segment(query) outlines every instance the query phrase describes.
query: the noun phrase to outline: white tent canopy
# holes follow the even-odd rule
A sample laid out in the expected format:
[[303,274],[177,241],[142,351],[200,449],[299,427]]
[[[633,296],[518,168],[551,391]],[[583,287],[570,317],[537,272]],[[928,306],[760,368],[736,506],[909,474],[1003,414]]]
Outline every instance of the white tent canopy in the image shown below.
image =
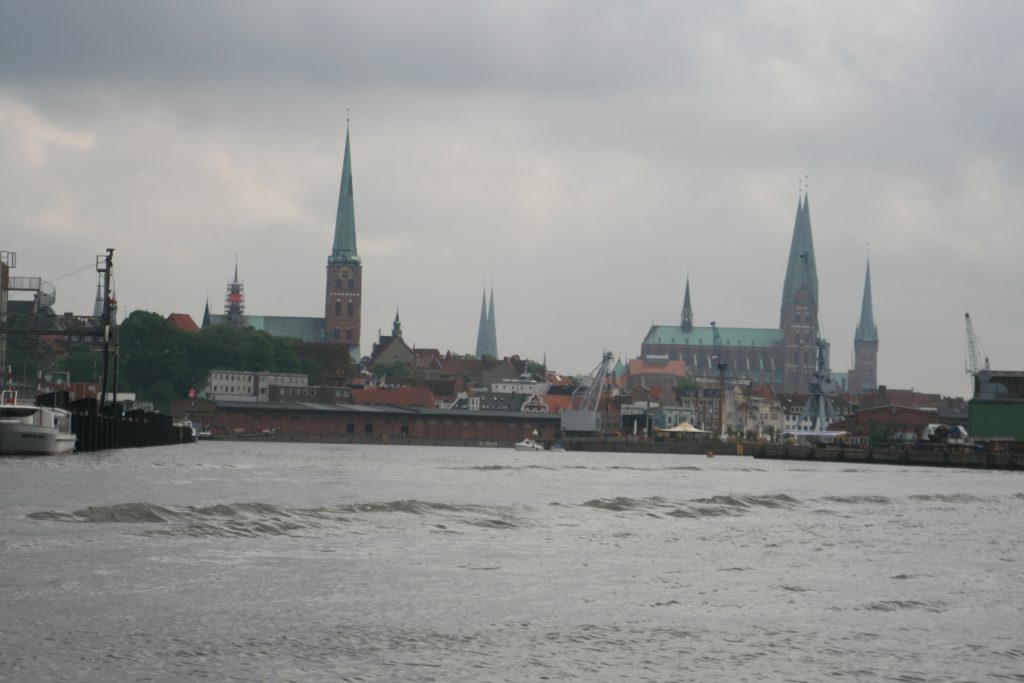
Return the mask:
[[663,433],[712,433],[708,431],[700,429],[686,421],[684,421],[672,428],[657,430]]

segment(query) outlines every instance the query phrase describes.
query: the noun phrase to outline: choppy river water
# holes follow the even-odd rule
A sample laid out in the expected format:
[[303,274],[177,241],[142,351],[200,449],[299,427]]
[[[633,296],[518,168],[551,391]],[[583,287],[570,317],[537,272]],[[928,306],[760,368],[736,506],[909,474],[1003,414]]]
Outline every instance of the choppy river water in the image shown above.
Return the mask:
[[1024,475],[1008,472],[759,461],[743,457],[574,453],[517,453],[512,450],[256,443],[204,444],[46,458],[0,458],[0,680],[491,681],[889,680],[902,681],[1024,680]]

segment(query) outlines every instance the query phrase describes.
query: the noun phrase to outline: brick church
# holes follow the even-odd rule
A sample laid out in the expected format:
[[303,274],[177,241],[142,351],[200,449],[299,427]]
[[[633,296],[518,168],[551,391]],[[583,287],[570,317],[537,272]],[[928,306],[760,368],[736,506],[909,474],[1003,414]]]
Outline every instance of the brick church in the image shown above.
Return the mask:
[[228,283],[223,314],[210,314],[208,302],[203,317],[203,327],[220,324],[252,327],[276,336],[296,338],[302,341],[346,346],[353,361],[360,358],[362,273],[361,260],[357,251],[349,132],[346,130],[341,182],[332,249],[327,261],[324,317],[250,315],[245,311],[244,286],[238,275],[237,263],[233,280]]
[[[719,356],[728,364],[727,377],[748,379],[755,383],[770,385],[777,393],[808,394],[811,376],[816,364],[816,340],[819,333],[818,312],[818,286],[808,198],[805,193],[798,204],[783,291],[779,328],[716,327],[719,338],[716,347],[714,326],[694,326],[688,278],[679,325],[652,325],[641,345],[641,356],[665,356],[672,360],[683,360],[691,377],[717,377]],[[845,391],[856,394],[873,392],[877,387],[878,334],[873,318],[869,264],[866,272],[860,321],[855,332],[854,368],[848,373],[831,373]]]

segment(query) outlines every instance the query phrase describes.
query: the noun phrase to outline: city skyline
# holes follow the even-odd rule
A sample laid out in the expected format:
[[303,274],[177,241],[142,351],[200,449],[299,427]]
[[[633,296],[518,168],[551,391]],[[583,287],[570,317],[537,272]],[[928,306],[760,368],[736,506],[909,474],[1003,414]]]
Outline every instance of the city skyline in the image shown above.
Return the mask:
[[[780,11],[768,4],[742,3],[727,9],[574,4],[476,7],[457,4],[282,8],[258,4],[244,21],[216,3],[186,12],[98,3],[51,12],[46,4],[14,7],[0,30],[0,176],[10,193],[0,215],[5,230],[1,249],[18,252],[16,275],[55,279],[58,312],[92,310],[95,272],[58,279],[113,246],[120,308],[189,313],[198,322],[207,296],[217,309],[237,254],[249,309],[267,315],[323,315],[323,270],[334,230],[346,117],[351,117],[355,217],[363,262],[363,352],[399,308],[409,344],[473,353],[481,282],[493,278],[501,300],[500,352],[541,359],[562,372],[586,373],[605,349],[635,357],[649,325],[677,322],[689,273],[696,325],[773,326],[778,320],[794,206],[801,183],[809,183],[820,284],[820,320],[837,372],[849,368],[869,248],[881,384],[966,396],[964,312],[970,312],[994,368],[1018,367],[1024,331],[1014,300],[1024,284],[1015,256],[1021,252],[1021,142],[1015,132],[1023,101],[1009,67],[1022,56],[1010,30],[1024,10],[1009,4],[871,4],[828,9],[797,2]],[[352,37],[341,48],[318,25]],[[128,23],[149,41],[123,36]]]

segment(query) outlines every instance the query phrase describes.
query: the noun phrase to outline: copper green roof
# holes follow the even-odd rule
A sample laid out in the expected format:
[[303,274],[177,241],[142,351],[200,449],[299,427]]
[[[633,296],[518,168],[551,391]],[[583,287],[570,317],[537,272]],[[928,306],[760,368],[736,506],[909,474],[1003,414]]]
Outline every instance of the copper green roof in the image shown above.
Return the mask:
[[348,129],[346,134],[343,165],[334,239],[332,252],[329,258],[329,264],[360,264],[360,259],[357,253],[354,213],[354,205],[349,136]]
[[[712,327],[694,327],[689,331],[684,331],[680,326],[662,326],[656,325],[651,327],[643,343],[650,345],[714,346],[714,333]],[[782,330],[776,329],[718,327],[722,345],[726,347],[768,347],[781,345],[783,340]]]
[[[798,201],[797,211],[786,274],[783,294],[782,305],[795,303],[798,293],[807,285],[812,303],[817,305],[818,299],[818,284],[809,211],[809,198],[805,194],[802,204]],[[807,257],[807,266],[804,262],[803,255]]]
[[868,263],[866,271],[860,320],[855,335],[855,341],[867,341],[878,342],[878,337],[877,329],[873,319],[873,312],[870,273],[870,263]]

